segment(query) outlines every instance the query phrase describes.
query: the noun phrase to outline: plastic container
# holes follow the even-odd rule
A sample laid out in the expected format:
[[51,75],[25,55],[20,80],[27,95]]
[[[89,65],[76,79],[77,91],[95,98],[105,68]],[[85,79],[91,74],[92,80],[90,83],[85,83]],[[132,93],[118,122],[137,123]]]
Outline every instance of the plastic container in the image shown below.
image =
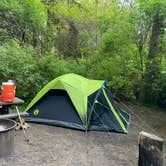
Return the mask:
[[16,89],[14,82],[11,80],[7,81],[9,82],[3,82],[1,88],[1,100],[4,102],[8,102],[6,103],[10,102],[9,103],[14,101],[15,95],[15,87]]

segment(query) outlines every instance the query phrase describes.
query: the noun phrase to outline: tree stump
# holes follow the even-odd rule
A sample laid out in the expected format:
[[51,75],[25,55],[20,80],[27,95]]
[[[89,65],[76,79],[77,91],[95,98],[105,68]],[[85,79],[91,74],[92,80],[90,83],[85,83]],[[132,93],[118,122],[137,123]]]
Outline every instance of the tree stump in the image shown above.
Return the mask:
[[139,155],[138,166],[163,166],[163,144],[164,140],[161,138],[155,135],[141,131],[139,134],[138,140],[139,146]]

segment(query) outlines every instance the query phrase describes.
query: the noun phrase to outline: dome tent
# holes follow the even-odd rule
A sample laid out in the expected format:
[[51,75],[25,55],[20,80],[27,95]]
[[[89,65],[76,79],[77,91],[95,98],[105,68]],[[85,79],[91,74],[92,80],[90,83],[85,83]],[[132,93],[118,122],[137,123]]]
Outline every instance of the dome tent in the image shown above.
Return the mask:
[[38,93],[35,97],[30,103],[26,109],[30,116],[26,118],[26,121],[33,122],[48,124],[73,128],[85,130],[111,130],[119,132],[127,133],[130,121],[130,115],[119,108],[106,86],[106,81],[99,80],[95,80],[87,79],[79,75],[70,73],[63,75],[55,79],[50,82],[42,89]]

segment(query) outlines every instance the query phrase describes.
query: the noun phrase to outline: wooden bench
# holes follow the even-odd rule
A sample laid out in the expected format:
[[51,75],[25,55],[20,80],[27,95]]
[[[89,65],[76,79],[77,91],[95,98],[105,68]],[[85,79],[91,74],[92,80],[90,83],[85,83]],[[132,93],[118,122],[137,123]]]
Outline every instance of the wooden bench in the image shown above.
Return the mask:
[[[17,107],[17,105],[20,105],[24,103],[24,100],[21,99],[17,97],[15,97],[14,101],[10,103],[0,101],[0,119],[9,118],[13,119],[18,117],[18,113],[13,113],[11,108],[13,107]],[[20,116],[28,116],[28,113],[24,112],[20,112]]]

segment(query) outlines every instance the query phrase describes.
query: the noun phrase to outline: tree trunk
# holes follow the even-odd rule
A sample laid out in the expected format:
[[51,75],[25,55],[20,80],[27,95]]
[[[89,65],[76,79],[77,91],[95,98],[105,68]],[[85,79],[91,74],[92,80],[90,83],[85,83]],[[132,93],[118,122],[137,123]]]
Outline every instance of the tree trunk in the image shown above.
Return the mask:
[[160,10],[160,6],[158,6],[159,9],[153,17],[152,29],[152,33],[150,39],[149,47],[149,51],[146,66],[145,78],[144,93],[144,102],[149,103],[154,103],[155,101],[155,96],[153,93],[153,85],[156,79],[158,79],[158,78],[160,74],[160,69],[161,59],[160,55],[161,51],[162,51],[160,46],[164,32],[163,30],[164,28],[164,15],[162,14],[162,10]]
[[138,144],[139,142],[139,157],[138,166],[162,166],[163,164],[163,139],[162,139],[159,137],[152,134],[147,133],[142,131],[142,132],[139,133]]
[[140,45],[138,49],[139,49],[140,62],[141,76],[142,80],[144,78],[144,74],[143,65],[143,57],[142,53],[143,49],[143,45]]
[[78,35],[79,33],[76,27],[74,22],[72,21],[68,21],[69,27],[69,29],[66,41],[65,55],[66,57],[71,56],[77,58],[78,58],[77,52],[78,40]]

